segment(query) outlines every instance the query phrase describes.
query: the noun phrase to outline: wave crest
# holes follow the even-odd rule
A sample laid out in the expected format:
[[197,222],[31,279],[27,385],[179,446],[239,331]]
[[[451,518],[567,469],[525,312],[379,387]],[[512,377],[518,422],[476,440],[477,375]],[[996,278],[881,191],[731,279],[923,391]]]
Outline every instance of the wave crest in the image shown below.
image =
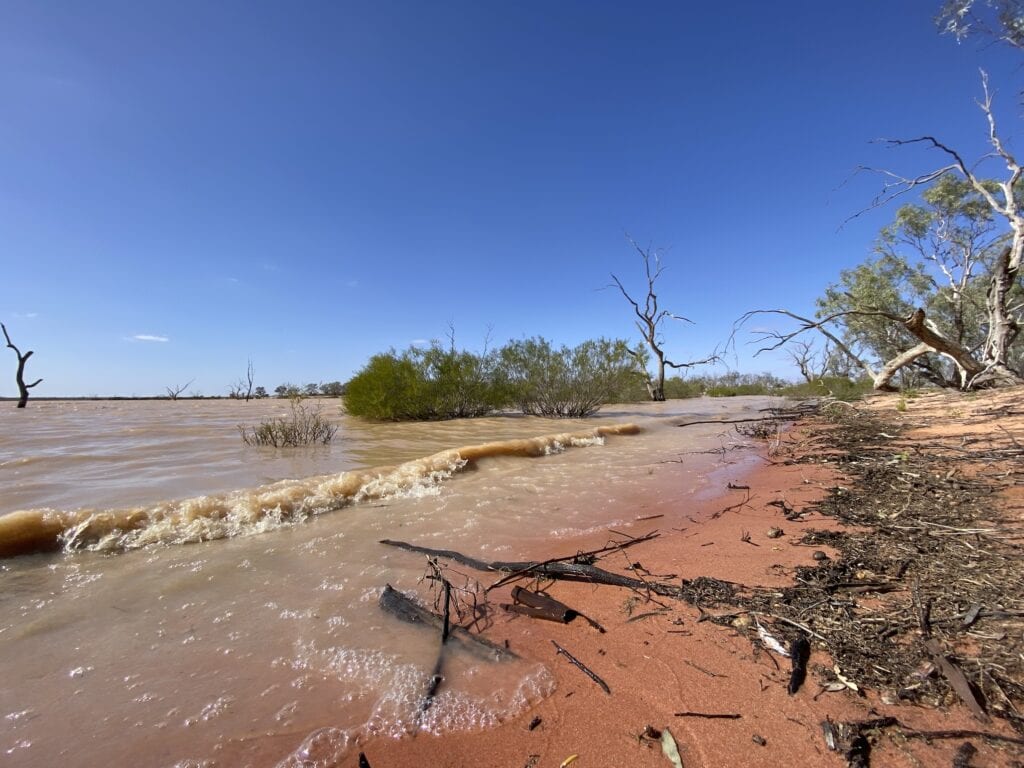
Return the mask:
[[483,459],[505,457],[538,457],[561,452],[568,448],[603,444],[605,436],[637,434],[641,429],[633,424],[599,426],[591,430],[485,443],[447,450],[397,465],[298,479],[291,479],[255,488],[161,503],[153,506],[110,510],[85,509],[69,511],[38,509],[17,511],[0,517],[0,557],[56,550],[124,551],[156,544],[182,544],[265,532],[352,504],[388,498],[425,496],[438,493],[442,483],[467,466]]

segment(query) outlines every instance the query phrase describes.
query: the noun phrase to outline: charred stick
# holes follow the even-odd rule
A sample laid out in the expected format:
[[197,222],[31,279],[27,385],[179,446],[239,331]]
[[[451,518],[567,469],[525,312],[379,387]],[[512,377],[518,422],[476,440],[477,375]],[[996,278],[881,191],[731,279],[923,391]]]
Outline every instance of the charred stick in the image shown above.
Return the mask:
[[450,613],[451,591],[451,584],[447,579],[443,579],[445,604],[444,602],[443,625],[441,642],[443,646],[448,640],[450,633]]
[[566,657],[568,661],[580,670],[596,683],[605,693],[610,695],[611,692],[609,687],[605,681],[570,653],[553,640],[550,640],[556,649],[557,653]]
[[807,670],[807,665],[810,655],[810,644],[806,637],[801,636],[792,642],[790,649],[790,653],[792,664],[792,670],[790,680],[788,686],[788,693],[793,696],[802,685],[806,678]]
[[736,713],[707,713],[687,711],[674,713],[676,717],[692,717],[708,719],[740,719],[743,715]]

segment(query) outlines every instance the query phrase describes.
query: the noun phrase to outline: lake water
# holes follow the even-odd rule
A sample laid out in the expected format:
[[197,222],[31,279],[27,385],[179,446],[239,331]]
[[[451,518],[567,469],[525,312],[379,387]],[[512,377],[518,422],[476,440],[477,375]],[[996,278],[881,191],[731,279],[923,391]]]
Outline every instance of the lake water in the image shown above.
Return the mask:
[[486,559],[531,559],[550,550],[574,552],[574,539],[609,527],[628,526],[646,513],[635,500],[655,498],[670,509],[700,492],[723,456],[705,452],[739,440],[729,427],[709,425],[677,429],[682,420],[744,418],[771,404],[763,397],[613,406],[588,420],[556,420],[514,415],[436,423],[374,424],[347,418],[336,401],[319,401],[322,414],[340,427],[332,445],[297,449],[267,449],[244,446],[237,428],[290,410],[283,401],[32,401],[20,412],[5,402],[0,414],[0,541],[0,691],[0,753],[11,766],[320,766],[327,768],[374,734],[401,737],[421,729],[436,733],[486,727],[518,714],[553,691],[553,677],[541,662],[529,660],[496,663],[467,654],[451,653],[436,700],[423,712],[422,699],[437,655],[437,633],[400,623],[377,608],[385,583],[430,599],[423,557],[378,544],[385,537],[456,550]]

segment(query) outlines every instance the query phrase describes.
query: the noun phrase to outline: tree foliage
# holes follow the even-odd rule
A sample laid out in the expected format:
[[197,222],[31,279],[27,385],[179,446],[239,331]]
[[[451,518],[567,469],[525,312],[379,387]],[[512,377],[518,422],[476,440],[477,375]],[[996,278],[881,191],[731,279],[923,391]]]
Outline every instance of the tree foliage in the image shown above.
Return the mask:
[[[920,309],[935,330],[970,356],[979,357],[989,331],[986,298],[991,273],[1007,240],[989,205],[975,186],[950,172],[942,174],[921,195],[920,202],[900,206],[892,223],[882,229],[873,256],[855,268],[841,272],[838,282],[829,286],[818,302],[817,320],[829,322],[852,354],[876,367],[905,354],[921,343],[921,339],[907,323],[894,322],[893,318],[908,318]],[[966,386],[964,368],[954,359],[933,349],[909,362],[900,372],[905,384],[921,377],[943,386]],[[1012,346],[1008,362],[1011,369],[1020,370],[1020,350]],[[1019,283],[1009,297],[1011,302],[1020,301]],[[980,181],[992,193],[995,182]]]
[[977,34],[992,37],[1016,49],[1024,50],[1024,3],[1016,0],[948,0],[941,7],[936,23],[944,33],[953,35],[958,41]]

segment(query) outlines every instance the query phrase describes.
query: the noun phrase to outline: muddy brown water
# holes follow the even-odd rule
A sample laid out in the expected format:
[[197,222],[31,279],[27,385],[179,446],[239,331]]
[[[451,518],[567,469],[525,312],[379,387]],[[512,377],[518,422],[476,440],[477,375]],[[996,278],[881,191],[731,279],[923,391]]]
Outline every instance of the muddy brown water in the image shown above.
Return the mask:
[[212,766],[247,743],[261,745],[251,765],[330,766],[371,734],[401,737],[420,729],[436,733],[487,727],[517,714],[554,691],[546,665],[532,660],[498,664],[453,652],[436,702],[423,714],[419,709],[438,647],[433,633],[400,624],[380,612],[375,602],[386,583],[423,594],[424,558],[382,546],[378,539],[395,538],[492,559],[528,559],[563,539],[571,552],[574,537],[630,523],[644,513],[631,502],[654,493],[681,503],[703,489],[722,456],[696,452],[739,440],[729,426],[676,428],[684,420],[748,417],[771,403],[760,397],[613,406],[585,421],[506,416],[438,423],[374,424],[347,418],[336,400],[318,405],[340,429],[332,445],[298,449],[259,449],[243,445],[237,427],[289,410],[281,401],[35,401],[26,410],[0,409],[0,551],[30,551],[47,538],[62,549],[0,559],[0,748],[7,766]]

